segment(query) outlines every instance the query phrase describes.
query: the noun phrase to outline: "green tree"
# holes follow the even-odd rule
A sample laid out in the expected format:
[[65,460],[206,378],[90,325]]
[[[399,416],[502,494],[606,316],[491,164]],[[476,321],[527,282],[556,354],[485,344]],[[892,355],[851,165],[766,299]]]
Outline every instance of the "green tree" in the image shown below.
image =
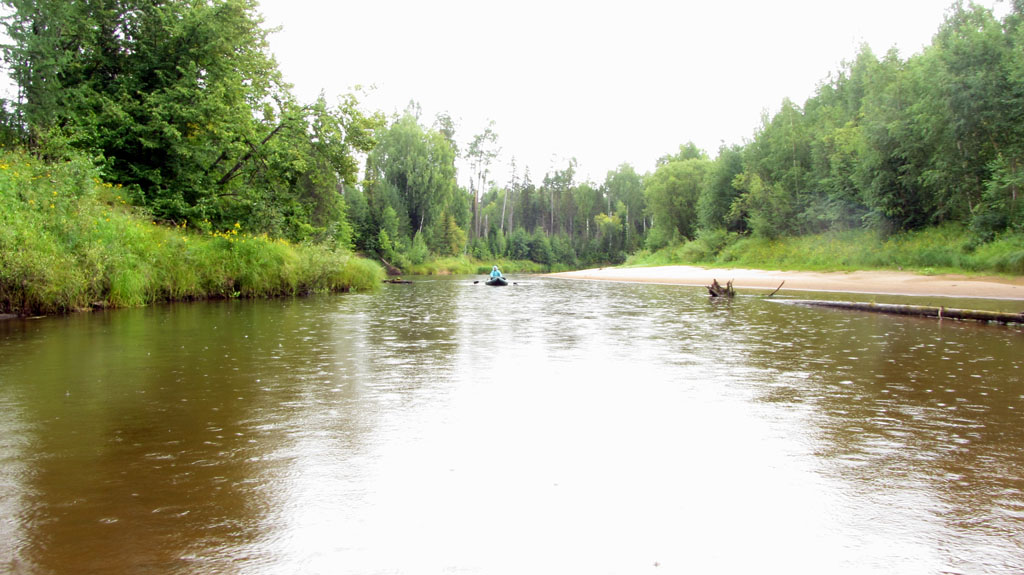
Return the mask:
[[281,131],[267,142],[258,153],[258,162],[253,169],[245,169],[245,186],[239,186],[239,193],[220,198],[219,209],[223,220],[248,222],[247,229],[264,231],[298,241],[331,241],[346,246],[352,246],[355,240],[354,219],[348,218],[345,189],[355,189],[358,166],[355,153],[369,151],[375,143],[373,133],[381,124],[379,115],[366,116],[360,111],[354,94],[341,98],[337,107],[330,107],[322,96],[314,104],[296,109],[297,116],[292,127]]
[[500,228],[494,229],[488,234],[488,246],[491,254],[498,256],[504,256],[507,250],[507,241],[505,235]]
[[424,233],[428,245],[437,253],[446,253],[450,247],[449,226],[446,215],[455,218],[458,190],[455,180],[454,152],[444,135],[434,130],[424,131],[414,116],[407,111],[379,136],[379,143],[367,158],[367,193],[377,199],[377,210],[383,210],[388,204],[397,211],[404,224],[399,231],[403,237],[410,238],[417,233]]
[[472,208],[473,220],[473,230],[474,238],[481,236],[481,223],[478,211],[480,197],[484,192],[486,186],[490,167],[500,152],[500,147],[497,143],[498,136],[494,129],[494,122],[492,119],[484,131],[474,136],[467,151],[466,155],[470,162],[470,167],[473,177],[471,181],[471,191],[473,198]]
[[745,231],[745,222],[728,219],[732,204],[742,192],[733,185],[735,177],[743,172],[743,152],[739,146],[727,147],[723,145],[720,149],[717,157],[710,167],[705,181],[699,192],[697,204],[698,228],[712,230],[726,227],[731,231]]
[[744,219],[751,232],[760,237],[775,238],[792,233],[797,207],[792,194],[780,183],[771,184],[764,182],[757,173],[745,172],[734,180],[733,185],[742,190],[744,194],[732,205],[730,217],[734,219]]
[[682,238],[693,239],[697,228],[697,202],[711,163],[708,159],[689,158],[684,160],[673,160],[659,166],[645,183],[645,193],[647,204],[653,215],[655,228],[661,227],[664,233],[671,235],[677,232]]
[[[802,213],[802,208],[813,200],[807,185],[807,175],[810,162],[809,141],[806,135],[802,110],[788,98],[783,101],[780,111],[769,119],[767,115],[763,118],[761,127],[745,154],[746,171],[756,174],[763,183],[765,189],[771,191],[772,203],[747,202],[755,211],[755,218],[762,218],[775,222],[772,233],[798,233],[802,231],[800,220],[795,217]],[[769,209],[781,209],[784,213],[770,214],[765,212]]]
[[642,244],[643,237],[646,232],[647,223],[645,215],[646,207],[642,177],[628,164],[621,164],[616,170],[608,172],[603,186],[606,196],[606,202],[611,206],[621,202],[623,207],[620,214],[624,227],[624,243],[626,251],[632,251]]
[[806,177],[807,201],[802,207],[802,229],[811,233],[836,228],[849,228],[861,226],[868,211],[854,176],[865,142],[861,125],[865,63],[872,65],[878,62],[866,44],[854,62],[844,62],[843,67],[829,82],[820,86],[817,93],[805,103],[804,111],[810,158]]
[[863,118],[862,127],[864,146],[855,170],[855,177],[864,202],[872,210],[868,220],[873,226],[885,230],[913,229],[927,225],[934,211],[933,199],[921,184],[928,144],[913,135],[910,105],[913,101],[910,79],[904,72],[906,66],[892,49],[881,62],[864,60],[866,90],[862,107]]
[[530,246],[531,236],[522,227],[518,227],[509,235],[508,242],[508,247],[507,254],[509,258],[523,260],[528,259],[530,255]]
[[576,254],[569,236],[565,234],[557,234],[550,239],[552,256],[552,260],[556,263],[572,266],[576,266]]
[[[62,145],[103,159],[103,176],[131,191],[133,200],[151,209],[157,218],[216,227],[231,223],[254,208],[267,220],[245,219],[250,231],[279,231],[303,238],[316,231],[347,242],[338,184],[355,178],[354,154],[372,148],[371,123],[355,108],[334,110],[321,103],[306,107],[296,103],[269,53],[267,34],[253,0],[116,0],[89,2],[59,2],[52,0],[8,0],[3,3],[11,12],[3,23],[12,41],[2,51],[20,92],[14,115],[27,144],[41,154],[58,154]],[[309,167],[300,179],[294,170],[273,170],[276,156],[298,158]],[[313,197],[317,206],[307,211],[299,205]]]
[[412,245],[409,251],[408,255],[410,263],[417,265],[424,263],[427,259],[429,255],[429,249],[423,237],[423,233],[416,233],[413,239]]
[[528,248],[528,256],[531,261],[550,266],[554,261],[551,243],[549,238],[542,228],[538,227],[529,239]]
[[576,227],[576,236],[582,235],[582,245],[586,245],[589,241],[592,235],[596,234],[596,225],[593,231],[592,226],[593,218],[599,213],[603,204],[601,191],[593,187],[588,183],[582,183],[573,189],[574,203],[577,209],[577,213],[575,218],[579,223]]
[[659,158],[655,165],[659,167],[674,161],[682,161],[694,159],[708,159],[707,154],[691,141],[684,144],[680,145],[677,154],[667,154]]
[[280,78],[267,51],[266,33],[254,11],[255,3],[237,0],[204,3],[137,1],[117,3],[62,3],[45,0],[7,2],[15,10],[6,27],[14,42],[4,54],[23,93],[22,109],[26,124],[41,134],[64,129],[74,146],[103,156],[109,161],[104,173],[114,181],[141,189],[145,202],[162,215],[194,218],[209,216],[211,201],[233,180],[251,145],[262,139],[259,122],[253,117],[254,107],[284,93]]
[[455,255],[461,253],[466,244],[467,238],[465,231],[460,228],[454,216],[447,215],[444,220],[446,222],[443,237],[443,248],[440,253],[443,255]]
[[577,160],[573,158],[567,162],[566,167],[546,174],[536,198],[535,212],[542,216],[542,221],[538,222],[550,236],[558,233],[571,233],[575,220],[577,210],[573,198]]
[[946,147],[940,157],[946,160],[939,166],[947,176],[942,184],[933,188],[937,207],[946,218],[964,220],[980,202],[995,163],[1014,172],[1018,159],[1009,153],[1022,136],[1021,88],[1013,85],[1012,75],[1007,71],[1021,60],[1021,46],[1013,47],[1011,39],[989,9],[973,4],[967,7],[957,3],[948,15],[935,38],[934,46],[945,73],[940,87],[949,110],[950,134],[953,145]]
[[[605,249],[606,257],[611,260],[621,249],[623,243],[622,239],[623,233],[623,222],[617,214],[610,214],[601,213],[596,216],[595,221],[597,225],[599,234],[599,238]],[[620,207],[625,211],[624,205]]]

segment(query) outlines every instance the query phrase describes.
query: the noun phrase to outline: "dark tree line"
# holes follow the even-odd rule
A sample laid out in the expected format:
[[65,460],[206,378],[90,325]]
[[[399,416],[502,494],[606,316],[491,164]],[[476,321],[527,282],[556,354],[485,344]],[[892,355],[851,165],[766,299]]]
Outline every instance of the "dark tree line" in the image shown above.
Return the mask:
[[[247,229],[295,239],[339,242],[400,265],[421,262],[433,255],[472,255],[482,259],[503,257],[570,266],[619,261],[638,249],[656,249],[707,234],[732,233],[776,237],[864,227],[890,233],[952,223],[970,229],[980,243],[1024,227],[1024,170],[1024,0],[1016,0],[1002,20],[984,7],[956,2],[927,49],[904,60],[895,50],[878,57],[867,46],[828,77],[802,105],[786,99],[775,114],[765,114],[753,137],[741,145],[722,146],[713,158],[690,143],[659,159],[651,173],[640,174],[624,163],[599,182],[579,181],[575,159],[537,179],[513,167],[511,180],[500,185],[489,178],[500,147],[492,124],[460,151],[453,120],[444,114],[425,127],[416,106],[391,119],[363,113],[352,95],[331,106],[323,99],[303,105],[291,95],[267,49],[267,34],[253,0],[86,0],[7,0],[6,30],[13,41],[2,52],[20,97],[4,106],[5,137],[45,156],[79,152],[97,158],[107,179],[131,191],[133,201],[163,220],[215,227],[241,222]],[[457,185],[456,161],[461,156],[471,167],[469,190]],[[364,159],[364,181],[356,182]]]
[[[716,159],[706,164],[706,179],[697,192],[697,229],[724,229],[770,236],[816,233],[837,228],[870,227],[893,233],[951,222],[967,225],[983,240],[1007,230],[1020,231],[1024,223],[1024,210],[1019,200],[1022,181],[1020,166],[1024,151],[1024,2],[1016,1],[1011,12],[1001,22],[985,7],[955,3],[928,49],[903,61],[894,50],[879,58],[867,47],[819,87],[802,107],[786,99],[775,115],[765,117],[753,140],[741,147],[723,148]],[[694,231],[687,221],[675,221],[672,231],[691,238]],[[671,196],[676,204],[693,201],[679,197],[687,193],[680,188]],[[648,201],[667,202],[657,192],[648,188]],[[670,168],[662,165],[653,175]]]
[[[953,5],[929,47],[905,60],[894,49],[879,58],[867,46],[828,78],[802,106],[786,99],[775,114],[765,115],[753,138],[742,145],[722,146],[713,160],[691,143],[659,159],[654,171],[640,177],[627,165],[609,173],[602,185],[573,181],[573,165],[546,176],[539,187],[526,180],[497,188],[483,198],[483,213],[493,215],[507,194],[520,214],[514,226],[489,226],[506,234],[540,231],[561,248],[552,251],[554,260],[572,264],[619,260],[640,247],[653,249],[695,238],[699,233],[720,231],[774,237],[865,227],[889,234],[951,223],[968,227],[980,243],[1001,233],[1024,231],[1024,205],[1021,200],[1024,151],[1024,1],[1016,0],[1007,16],[999,21],[988,8],[960,2]],[[501,242],[490,241],[491,251],[501,250]]]

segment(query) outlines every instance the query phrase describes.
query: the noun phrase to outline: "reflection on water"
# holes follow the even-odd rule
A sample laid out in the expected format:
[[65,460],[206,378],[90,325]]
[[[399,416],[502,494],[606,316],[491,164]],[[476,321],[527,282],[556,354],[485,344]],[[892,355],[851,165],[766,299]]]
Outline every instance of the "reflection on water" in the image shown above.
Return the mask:
[[1018,573],[1024,570],[1024,385],[1021,329],[798,307],[755,296],[713,303],[696,288],[523,279],[517,286],[493,288],[454,278],[386,286],[381,295],[329,296],[284,301],[201,303],[40,320],[0,322],[0,571],[18,573],[224,572],[229,573],[672,573]]

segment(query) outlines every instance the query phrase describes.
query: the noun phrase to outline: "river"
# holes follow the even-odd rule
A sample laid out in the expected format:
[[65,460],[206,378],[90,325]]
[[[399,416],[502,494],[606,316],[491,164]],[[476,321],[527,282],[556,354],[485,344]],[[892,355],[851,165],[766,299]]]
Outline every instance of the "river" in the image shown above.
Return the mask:
[[[491,288],[462,276],[386,286],[375,295],[328,295],[286,300],[205,302],[0,322],[0,573],[97,573],[608,574],[668,573],[1015,574],[1024,572],[1024,333],[1021,328],[798,307],[751,294],[715,303],[697,288],[524,277],[509,287]],[[986,302],[949,301],[953,307],[986,307]]]

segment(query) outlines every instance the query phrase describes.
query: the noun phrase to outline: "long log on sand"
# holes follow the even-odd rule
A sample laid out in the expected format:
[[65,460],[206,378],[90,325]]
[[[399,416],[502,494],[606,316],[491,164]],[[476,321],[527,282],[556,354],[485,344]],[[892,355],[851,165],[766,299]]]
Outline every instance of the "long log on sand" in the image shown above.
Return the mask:
[[838,301],[809,300],[789,300],[788,303],[803,305],[844,309],[926,317],[934,317],[940,319],[974,320],[988,322],[1011,323],[1024,323],[1024,313],[1014,313],[927,306]]

